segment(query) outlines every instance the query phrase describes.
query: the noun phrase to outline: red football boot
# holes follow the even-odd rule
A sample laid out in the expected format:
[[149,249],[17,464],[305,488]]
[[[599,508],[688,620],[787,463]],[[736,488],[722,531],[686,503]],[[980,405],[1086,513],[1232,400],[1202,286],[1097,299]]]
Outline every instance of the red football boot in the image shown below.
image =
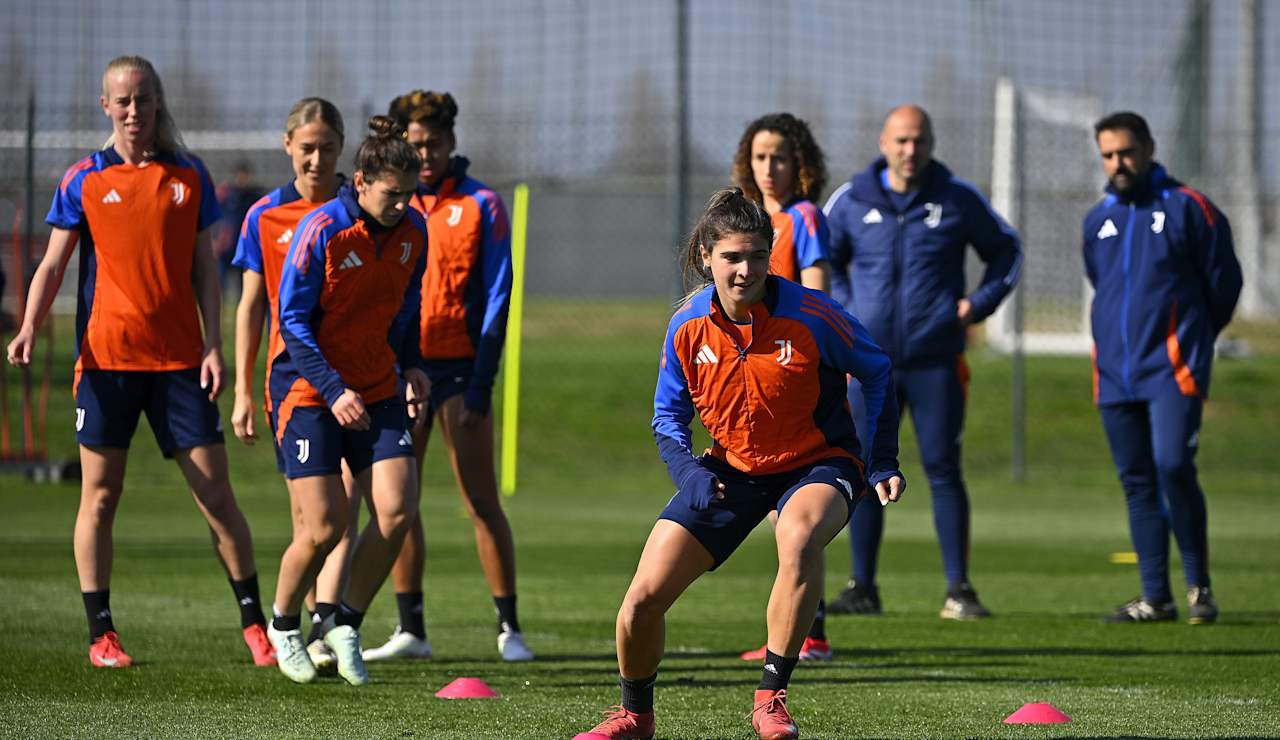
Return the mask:
[[123,651],[116,631],[109,631],[92,642],[89,653],[91,663],[94,667],[125,668],[132,666],[132,658]]
[[573,740],[651,740],[655,733],[655,721],[653,712],[639,714],[631,712],[620,706],[616,706],[609,709],[605,720],[589,731],[575,736]]
[[829,661],[833,659],[833,651],[828,641],[815,639],[816,638],[806,637],[803,643],[798,657],[800,661]]
[[277,665],[276,653],[267,636],[265,626],[260,624],[255,624],[243,629],[243,637],[252,654],[254,664],[260,667],[273,666]]
[[751,716],[753,726],[762,740],[794,740],[799,738],[798,728],[790,716],[785,705],[786,689],[774,691],[757,689],[755,693],[755,703]]
[[747,651],[740,654],[740,658],[745,661],[761,662],[765,659],[767,650],[767,645],[763,645],[757,649]]

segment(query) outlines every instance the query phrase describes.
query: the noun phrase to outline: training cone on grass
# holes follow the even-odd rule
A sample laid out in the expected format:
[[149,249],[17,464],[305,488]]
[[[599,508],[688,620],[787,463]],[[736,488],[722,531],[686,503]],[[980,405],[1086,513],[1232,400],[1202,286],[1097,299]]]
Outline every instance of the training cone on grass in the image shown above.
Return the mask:
[[1049,703],[1027,703],[1002,721],[1006,724],[1043,724],[1072,722],[1071,718]]
[[611,740],[608,736],[592,732],[585,732],[574,736],[573,740]]
[[463,677],[454,680],[435,693],[436,698],[451,699],[484,699],[499,698],[500,694],[487,685],[483,680],[477,678]]

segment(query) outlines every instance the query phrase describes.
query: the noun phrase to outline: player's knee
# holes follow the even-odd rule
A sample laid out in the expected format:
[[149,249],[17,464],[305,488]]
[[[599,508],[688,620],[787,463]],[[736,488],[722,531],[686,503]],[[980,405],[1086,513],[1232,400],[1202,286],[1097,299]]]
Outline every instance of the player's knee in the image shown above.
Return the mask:
[[86,516],[95,521],[112,521],[116,512],[120,498],[120,490],[104,484],[86,486],[82,494],[82,499],[80,507],[81,516]]
[[1172,491],[1177,490],[1194,488],[1196,484],[1196,470],[1194,465],[1190,460],[1174,458],[1174,459],[1156,460],[1156,475],[1162,487]]
[[500,502],[496,496],[468,496],[467,500],[469,512],[473,518],[490,525],[494,525],[505,520],[505,514]]
[[345,532],[345,524],[331,517],[314,523],[306,528],[305,535],[313,548],[321,552],[327,553],[333,550],[341,540]]
[[624,625],[649,624],[662,618],[669,606],[666,600],[661,598],[655,590],[647,588],[633,588],[628,591],[619,612],[618,621]]
[[806,522],[786,522],[784,517],[775,532],[780,568],[795,569],[803,569],[822,557],[823,545],[816,536],[814,527]]

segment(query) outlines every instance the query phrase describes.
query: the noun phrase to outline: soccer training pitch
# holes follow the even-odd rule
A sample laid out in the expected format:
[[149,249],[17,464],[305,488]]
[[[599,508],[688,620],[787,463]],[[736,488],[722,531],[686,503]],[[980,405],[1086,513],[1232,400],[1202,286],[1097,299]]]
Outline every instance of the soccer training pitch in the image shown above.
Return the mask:
[[[590,728],[618,696],[612,622],[652,521],[672,491],[648,429],[659,348],[669,310],[660,302],[568,304],[531,299],[526,309],[519,489],[506,503],[517,542],[521,620],[537,662],[505,665],[497,656],[492,606],[438,436],[432,440],[422,511],[427,533],[426,623],[437,654],[430,662],[370,664],[371,685],[355,689],[334,678],[299,687],[272,669],[255,669],[241,640],[231,590],[211,553],[208,533],[174,465],[161,459],[145,424],[139,426],[115,529],[114,617],[137,667],[119,671],[92,669],[70,546],[79,487],[0,476],[0,651],[0,735],[16,737],[275,737],[566,738]],[[788,704],[806,738],[969,737],[1280,737],[1280,326],[1232,326],[1251,343],[1253,358],[1217,361],[1198,462],[1208,501],[1213,584],[1223,614],[1217,625],[1102,625],[1099,616],[1138,593],[1137,565],[1112,562],[1111,554],[1130,550],[1122,496],[1090,395],[1088,359],[1028,358],[1028,481],[1014,485],[1009,474],[1009,359],[974,349],[964,458],[973,511],[972,579],[995,618],[967,624],[938,619],[944,587],[928,497],[909,422],[901,430],[908,498],[891,509],[880,564],[884,617],[828,617],[835,661],[797,667]],[[667,616],[667,657],[660,670],[656,707],[660,738],[754,738],[747,716],[760,669],[736,657],[763,642],[765,604],[776,564],[766,524],[720,569],[695,584]],[[285,493],[266,442],[245,449],[227,432],[233,483],[253,530],[265,601],[290,530]],[[51,409],[50,442],[55,454],[72,455],[69,322],[63,321]],[[1026,702],[1050,702],[1074,719],[1071,724],[1014,727],[1000,721]],[[497,700],[439,700],[433,692],[462,675],[481,678],[503,695]],[[385,588],[364,622],[365,644],[379,645],[395,623],[395,603]],[[834,596],[848,576],[848,538],[842,534],[828,549],[827,595]],[[1181,616],[1186,617],[1177,555],[1171,568]]]

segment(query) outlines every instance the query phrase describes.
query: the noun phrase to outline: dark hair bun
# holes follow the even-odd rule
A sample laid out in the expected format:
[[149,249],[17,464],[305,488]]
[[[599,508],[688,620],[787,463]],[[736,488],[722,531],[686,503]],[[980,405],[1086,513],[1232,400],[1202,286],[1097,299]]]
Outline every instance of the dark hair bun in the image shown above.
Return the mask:
[[388,116],[376,115],[370,118],[368,122],[368,127],[374,136],[389,138],[404,138],[405,133],[404,129]]

